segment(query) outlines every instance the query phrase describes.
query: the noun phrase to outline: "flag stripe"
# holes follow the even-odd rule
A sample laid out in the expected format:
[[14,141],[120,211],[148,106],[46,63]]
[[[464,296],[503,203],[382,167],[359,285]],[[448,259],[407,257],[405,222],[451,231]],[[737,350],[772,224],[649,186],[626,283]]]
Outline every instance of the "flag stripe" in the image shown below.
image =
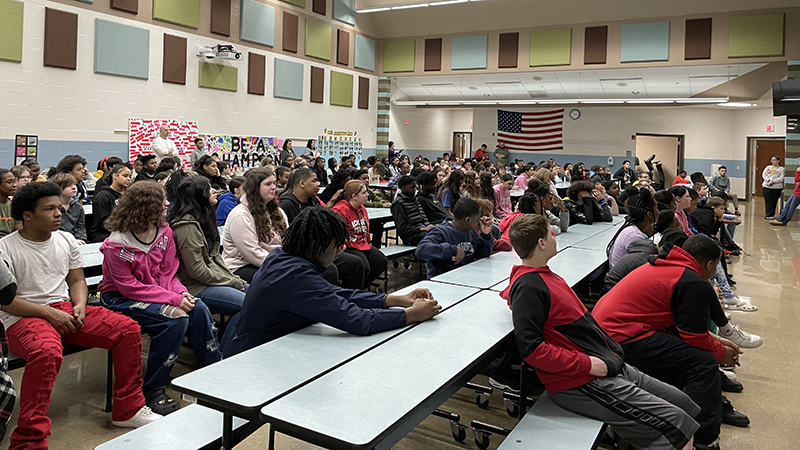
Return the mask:
[[556,115],[537,117],[539,118],[532,118],[524,117],[523,115],[522,122],[523,124],[528,123],[534,123],[553,120],[563,120],[563,114],[556,114]]
[[518,112],[498,110],[498,141],[505,143],[509,149],[527,151],[563,150],[563,119],[564,109],[534,112]]
[[548,122],[536,124],[535,125],[531,124],[527,124],[523,123],[521,126],[522,130],[537,130],[543,128],[558,126],[559,127],[563,125],[563,121],[555,121],[553,122]]
[[497,135],[502,138],[507,142],[516,142],[514,143],[525,142],[538,141],[560,139],[563,137],[562,134],[551,134],[542,136],[528,137],[518,137],[501,133]]

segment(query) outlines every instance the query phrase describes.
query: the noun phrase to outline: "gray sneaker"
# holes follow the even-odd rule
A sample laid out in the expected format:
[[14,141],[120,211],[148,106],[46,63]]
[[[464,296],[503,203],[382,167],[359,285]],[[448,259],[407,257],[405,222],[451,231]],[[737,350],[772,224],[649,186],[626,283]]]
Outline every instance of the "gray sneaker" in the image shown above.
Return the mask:
[[752,334],[740,329],[738,325],[733,325],[733,332],[729,335],[719,334],[720,336],[729,340],[738,345],[739,347],[751,349],[760,347],[763,343],[762,337]]

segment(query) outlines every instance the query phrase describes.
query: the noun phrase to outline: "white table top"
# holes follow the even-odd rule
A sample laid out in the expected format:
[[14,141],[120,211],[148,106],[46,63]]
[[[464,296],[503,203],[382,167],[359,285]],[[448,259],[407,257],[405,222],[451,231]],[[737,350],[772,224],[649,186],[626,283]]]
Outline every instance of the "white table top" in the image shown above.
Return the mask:
[[80,251],[83,258],[84,263],[84,267],[91,267],[102,266],[103,260],[103,255],[99,250],[101,243],[87,243],[89,244],[82,245],[78,247]]
[[516,197],[520,197],[524,195],[525,191],[524,189],[512,189],[510,192],[510,196],[516,198]]
[[90,204],[85,204],[87,205],[83,205],[84,213],[86,215],[91,215],[93,214],[92,205]]
[[595,250],[579,249],[570,247],[560,252],[548,262],[548,266],[552,272],[560,276],[566,281],[569,286],[573,286],[582,280],[588,275],[601,266],[607,261],[607,257],[604,251]]
[[[513,331],[511,312],[506,303],[495,292],[484,291],[454,306],[446,313],[419,325],[284,397],[264,407],[261,411],[262,419],[274,425],[278,431],[288,426],[294,435],[306,441],[330,448],[388,448],[420,422],[455,390],[462,387],[458,380],[468,368],[475,367]],[[400,385],[390,386],[380,382],[386,374],[396,374],[394,378],[408,380]],[[414,411],[413,417],[407,417],[410,411]]]
[[373,189],[377,189],[394,190],[388,186],[388,183],[371,183],[370,182],[369,187]]
[[370,220],[375,219],[392,219],[392,214],[390,208],[373,208],[369,207],[371,208],[366,208],[368,216]]
[[500,252],[474,262],[437,276],[432,279],[434,281],[478,288],[483,289],[487,289],[509,278],[512,266],[521,262],[521,259],[513,252]]

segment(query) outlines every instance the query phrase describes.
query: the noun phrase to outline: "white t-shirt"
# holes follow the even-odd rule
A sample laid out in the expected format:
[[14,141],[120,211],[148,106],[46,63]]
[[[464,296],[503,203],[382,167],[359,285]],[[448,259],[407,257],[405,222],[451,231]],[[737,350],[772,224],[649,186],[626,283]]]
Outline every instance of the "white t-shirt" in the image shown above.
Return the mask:
[[[20,236],[19,231],[16,231],[0,240],[0,251],[6,254],[11,261],[11,270],[17,280],[17,296],[37,304],[43,305],[70,300],[66,278],[69,270],[83,267],[83,259],[76,240],[72,234],[62,231],[55,231],[47,241],[41,242],[30,241]],[[7,329],[22,318],[0,311],[0,318]]]
[[175,144],[172,140],[163,138],[159,136],[153,140],[151,145],[153,152],[156,156],[156,161],[160,163],[163,158],[169,155],[169,152],[172,151],[173,155],[171,156],[178,156],[178,152]]

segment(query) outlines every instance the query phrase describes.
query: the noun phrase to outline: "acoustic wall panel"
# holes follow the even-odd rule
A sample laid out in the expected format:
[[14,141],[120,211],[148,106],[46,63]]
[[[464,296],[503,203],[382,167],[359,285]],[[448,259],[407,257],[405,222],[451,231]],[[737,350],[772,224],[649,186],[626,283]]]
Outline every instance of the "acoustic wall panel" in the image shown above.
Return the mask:
[[353,26],[356,24],[356,0],[333,0],[333,7],[332,18]]
[[335,71],[331,71],[330,90],[330,104],[335,105],[349,107],[353,107],[353,87],[354,79],[353,75],[343,73]]
[[298,49],[298,41],[299,17],[286,11],[283,12],[282,33],[282,46],[283,50],[288,52],[297,53]]
[[98,73],[144,79],[148,79],[149,59],[149,30],[108,21],[97,18],[95,22],[94,65],[94,72]]
[[369,99],[370,95],[369,91],[370,86],[370,82],[369,78],[365,77],[358,77],[358,109],[369,109]]
[[589,27],[585,28],[584,41],[584,64],[606,64],[607,60],[607,50],[608,26],[597,26],[595,27]]
[[254,0],[242,0],[241,7],[241,28],[240,37],[242,40],[252,42],[270,47],[274,47],[274,36],[275,8],[271,6],[263,4]]
[[740,16],[730,16],[728,23],[728,58],[751,57],[784,56],[784,30],[785,24],[784,13],[766,13]]
[[310,86],[311,84],[310,101],[313,103],[324,103],[324,72],[325,74],[324,68],[311,66]]
[[266,56],[250,52],[248,54],[248,94],[265,95],[266,63]]
[[556,29],[552,30],[532,31],[530,35],[530,61],[529,65],[532,67],[541,66],[548,66],[569,65],[571,62],[571,29]]
[[305,55],[321,59],[327,61],[331,60],[332,29],[331,25],[310,19],[306,19],[305,36]]
[[78,15],[73,13],[46,8],[45,13],[44,44],[44,55],[43,60],[45,66],[57,67],[76,70]]
[[275,58],[274,69],[274,80],[273,95],[274,97],[298,100],[303,100],[303,64]]
[[373,72],[375,71],[375,41],[364,36],[356,35],[355,38],[355,45],[354,66],[357,68]]
[[632,24],[624,24],[621,28],[621,62],[664,61],[669,61],[669,45],[670,21]]
[[211,0],[211,26],[210,31],[213,33],[230,37],[231,21],[231,0]]
[[516,68],[518,65],[519,33],[501,33],[499,36],[498,59],[498,68]]
[[22,62],[23,23],[24,7],[23,2],[12,0],[0,0],[0,60],[4,60],[18,62]]
[[442,59],[442,38],[433,38],[431,39],[425,39],[424,54],[424,71],[441,71]]
[[197,29],[199,25],[199,0],[153,0],[153,19],[155,19],[188,27],[189,28]]
[[313,0],[312,5],[312,11],[318,14],[320,14],[324,16],[327,14],[327,0]]
[[198,83],[199,87],[237,92],[238,88],[238,69],[235,67],[199,61]]
[[304,9],[305,7],[305,0],[280,0],[282,1]]
[[337,40],[336,61],[338,64],[349,65],[350,41],[350,34],[343,30],[337,30]]
[[92,0],[78,0],[78,1],[89,4],[93,4],[95,2]]
[[162,72],[162,82],[186,85],[187,55],[187,40],[186,38],[164,34]]
[[455,37],[452,39],[451,62],[451,70],[477,69],[487,69],[488,47],[488,35],[473,36]]
[[685,21],[685,37],[684,60],[699,60],[711,58],[711,50],[712,18],[702,18],[700,19],[689,19]]
[[138,14],[138,0],[111,0],[110,5],[111,8],[114,9],[132,13],[134,14]]
[[383,67],[383,72],[413,72],[415,69],[415,42],[412,38],[411,40],[393,41],[388,41],[384,42]]

